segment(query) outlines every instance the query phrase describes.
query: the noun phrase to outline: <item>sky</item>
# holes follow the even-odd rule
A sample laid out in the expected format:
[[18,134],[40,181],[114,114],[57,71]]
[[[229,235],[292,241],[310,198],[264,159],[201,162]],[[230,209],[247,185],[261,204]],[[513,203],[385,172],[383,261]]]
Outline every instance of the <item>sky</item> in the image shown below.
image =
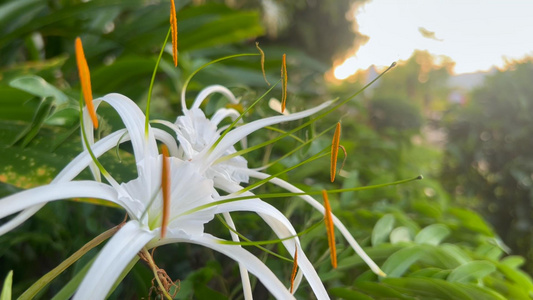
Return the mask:
[[502,68],[506,61],[520,59],[527,55],[533,55],[533,0],[372,0],[361,6],[355,12],[359,32],[369,37],[368,42],[360,47],[356,53],[334,69],[334,74],[337,79],[343,79],[362,69],[366,69],[372,65],[381,66],[389,66],[393,61],[407,60],[415,49],[426,50],[435,55],[446,55],[456,62],[454,73],[458,74],[489,70],[494,66]]

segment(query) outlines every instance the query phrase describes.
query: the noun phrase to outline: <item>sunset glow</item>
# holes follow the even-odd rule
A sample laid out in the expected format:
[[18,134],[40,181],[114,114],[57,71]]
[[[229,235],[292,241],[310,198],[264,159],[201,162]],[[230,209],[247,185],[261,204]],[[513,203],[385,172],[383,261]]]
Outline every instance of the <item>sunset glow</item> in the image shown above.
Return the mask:
[[494,66],[503,67],[506,61],[518,59],[533,54],[533,41],[530,37],[533,30],[533,19],[530,14],[533,9],[533,1],[510,0],[504,1],[442,0],[374,0],[362,6],[355,13],[360,32],[370,38],[356,53],[334,69],[334,74],[337,79],[344,79],[354,74],[357,70],[366,69],[372,65],[380,66],[388,66],[391,62],[408,59],[415,49],[426,50],[435,55],[446,55],[456,62],[455,73],[467,73],[490,69]]

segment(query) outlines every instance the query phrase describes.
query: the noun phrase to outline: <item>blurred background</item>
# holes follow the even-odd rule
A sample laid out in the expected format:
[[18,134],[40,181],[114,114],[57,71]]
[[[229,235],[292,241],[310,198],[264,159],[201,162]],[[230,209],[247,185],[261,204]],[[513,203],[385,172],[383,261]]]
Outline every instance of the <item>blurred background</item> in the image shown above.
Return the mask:
[[[302,236],[306,250],[333,298],[356,299],[404,298],[463,299],[530,299],[533,294],[533,218],[533,120],[533,61],[533,40],[527,38],[533,29],[532,5],[523,1],[467,1],[305,0],[283,1],[207,0],[177,1],[179,67],[173,68],[170,44],[166,46],[154,87],[151,117],[173,121],[180,113],[179,94],[186,78],[201,65],[227,55],[256,52],[255,41],[259,42],[266,55],[267,80],[277,82],[283,53],[287,54],[289,81],[288,110],[294,112],[337,97],[345,99],[362,88],[394,61],[399,64],[340,110],[300,132],[299,137],[305,140],[341,121],[343,129],[341,144],[347,149],[346,163],[335,183],[329,183],[329,160],[318,160],[282,176],[305,190],[347,188],[388,182],[423,175],[424,180],[399,186],[333,196],[332,209],[375,261],[390,275],[386,280],[377,278],[339,237],[339,269],[332,270],[323,227]],[[114,92],[125,94],[144,109],[151,75],[169,25],[169,1],[150,0],[4,0],[0,2],[0,196],[47,183],[82,149],[79,137],[78,112],[79,83],[74,57],[74,38],[81,36],[91,73],[94,96]],[[124,213],[116,208],[88,203],[83,198],[49,204],[16,230],[0,237],[0,279],[14,269],[14,295],[18,295],[93,237],[122,221]],[[174,279],[182,280],[176,299],[242,299],[236,264],[212,251],[189,245],[171,245],[157,251],[155,260]],[[195,76],[187,91],[187,100],[209,84],[222,84],[234,91],[244,108],[267,90],[258,58],[243,57],[211,65]],[[151,279],[150,270],[139,262],[111,297],[115,299],[147,298]],[[295,198],[269,201],[286,213],[300,232],[323,217]],[[97,251],[92,251],[48,286],[38,297],[67,299],[72,291],[68,284]],[[102,157],[103,163],[118,181],[134,178],[131,149],[121,145],[119,158],[113,153]],[[252,168],[274,160],[296,146],[297,140],[287,139],[246,156]],[[301,161],[331,143],[331,131],[316,140],[314,145],[272,165],[268,171],[273,174]],[[274,238],[257,224],[258,216],[245,214],[234,216],[253,241]],[[102,121],[96,135],[103,136],[123,126],[110,107],[98,109]],[[292,266],[253,249],[287,283]],[[248,121],[277,114],[265,101],[244,117]],[[280,133],[263,130],[249,137],[250,146]],[[203,108],[209,114],[226,104],[224,100],[214,97]],[[216,219],[206,227],[223,238],[228,234]],[[296,297],[310,299],[310,290],[304,282]],[[254,289],[260,300],[264,287],[254,281]],[[280,98],[281,90],[278,86],[269,97]],[[284,254],[282,247],[273,246],[272,250]],[[284,131],[298,124],[283,124]],[[87,171],[79,178],[91,178]]]

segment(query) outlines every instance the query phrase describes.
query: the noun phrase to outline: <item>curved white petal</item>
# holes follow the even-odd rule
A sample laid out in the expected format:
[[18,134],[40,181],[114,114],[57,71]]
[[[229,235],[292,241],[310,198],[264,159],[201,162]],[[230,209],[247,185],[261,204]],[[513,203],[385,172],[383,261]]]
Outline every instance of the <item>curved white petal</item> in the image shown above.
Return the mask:
[[[334,224],[355,251],[365,262],[376,275],[385,276],[385,273],[377,265],[366,253],[360,246],[348,230],[340,220],[333,214],[333,220]],[[304,192],[291,184],[281,179],[277,178],[273,178],[268,182],[270,182],[283,188],[290,192],[297,193],[304,193]],[[324,214],[325,210],[322,204],[309,195],[300,195],[299,197],[305,201],[313,207],[322,214]],[[241,171],[255,178],[264,179],[271,175],[267,174],[248,169],[242,169]]]
[[56,200],[78,197],[83,197],[104,199],[118,204],[124,206],[117,198],[117,193],[115,189],[105,184],[92,181],[75,181],[73,182],[64,182],[46,185],[27,190],[11,195],[0,200],[0,205],[2,208],[0,211],[0,218],[2,218],[32,206]]
[[175,138],[167,132],[163,130],[156,128],[152,128],[155,138],[165,144],[168,148],[170,156],[172,156],[176,157],[178,154],[178,147]]
[[[297,235],[289,220],[275,208],[269,204],[259,199],[251,199],[249,200],[245,200],[226,203],[217,206],[217,212],[240,211],[248,211],[257,213],[272,229],[280,239],[281,239]],[[297,237],[293,239],[286,240],[282,242],[289,253],[294,256],[297,244],[298,246],[298,264],[304,275],[311,287],[317,299],[330,299],[316,271],[307,257],[302,250]],[[246,195],[250,195],[250,193],[246,193]]]
[[276,116],[254,121],[234,129],[227,134],[211,152],[209,147],[205,148],[200,155],[206,157],[203,158],[204,168],[209,167],[215,160],[224,155],[228,148],[232,147],[236,143],[255,131],[268,126],[279,123],[301,119],[316,113],[330,105],[334,101],[328,101],[318,106],[304,111],[303,111],[286,116]]
[[[253,299],[251,285],[249,276],[248,271],[245,266],[241,263],[239,263],[239,269],[241,277],[241,279],[243,287],[243,292],[245,300]],[[228,213],[223,213],[223,216],[226,222],[231,229],[236,230],[236,228],[232,218],[230,214]],[[239,236],[234,232],[230,230],[230,234],[232,238],[232,240],[237,242],[240,241]]]
[[[83,171],[92,161],[92,159],[89,154],[87,150],[85,150],[74,158],[67,166],[63,168],[59,174],[53,179],[52,183],[60,182],[65,181],[69,181],[73,179]],[[122,142],[129,140],[129,135],[125,129],[121,129],[114,132],[103,138],[95,144],[90,147],[96,157],[100,156],[117,145],[122,137]]]
[[[86,106],[83,109],[83,123],[80,127],[80,135],[82,138],[82,146],[85,151],[87,147],[83,139],[84,132],[88,143],[91,147],[94,143],[94,129],[91,117],[88,110]],[[94,162],[90,162],[89,168],[94,177],[96,181],[101,182],[101,176],[100,171]],[[94,109],[95,113],[101,101],[99,100],[93,101]]]
[[[234,103],[238,103],[237,99],[235,97],[231,91],[225,87],[221,85],[213,85],[207,87],[200,92],[197,96],[190,109],[199,108],[202,102],[210,95],[215,93],[219,93],[225,96],[230,102]],[[185,104],[183,107],[186,108]]]
[[[240,115],[240,114],[237,110],[233,109],[230,109],[222,108],[217,110],[210,120],[214,125],[218,126],[219,123],[226,118],[229,117],[233,120],[237,119]],[[242,119],[238,121],[240,122],[238,123],[243,123]]]
[[44,205],[45,204],[38,204],[40,205],[35,205],[22,211],[16,216],[11,219],[0,226],[0,236],[12,230],[24,222],[32,216],[41,209]]
[[219,239],[207,234],[199,236],[184,237],[183,235],[175,235],[169,234],[168,237],[151,246],[157,246],[165,244],[183,242],[201,245],[212,249],[229,257],[245,266],[248,271],[256,276],[269,291],[272,295],[278,299],[295,299],[294,297],[268,267],[256,257],[243,248],[232,245],[221,244]]
[[73,299],[80,300],[104,299],[107,295],[113,285],[125,268],[140,250],[151,240],[155,238],[155,234],[140,227],[138,221],[132,220],[123,226],[111,239],[100,252],[87,274],[85,276]]
[[[52,180],[51,184],[72,180],[75,177],[89,165],[92,161],[87,151],[84,151],[75,158]],[[10,231],[21,224],[32,216],[43,207],[46,203],[35,205],[26,209],[15,217],[0,226],[0,236]],[[107,136],[94,145],[92,149],[94,154],[98,157],[116,145],[121,136],[126,132],[125,129],[114,132]],[[129,137],[124,137],[124,139],[129,139]]]
[[157,156],[158,154],[157,145],[150,129],[147,137],[145,133],[145,116],[136,103],[127,97],[120,94],[112,93],[99,98],[111,105],[117,112],[120,116],[130,135],[133,148],[137,162],[147,155]]

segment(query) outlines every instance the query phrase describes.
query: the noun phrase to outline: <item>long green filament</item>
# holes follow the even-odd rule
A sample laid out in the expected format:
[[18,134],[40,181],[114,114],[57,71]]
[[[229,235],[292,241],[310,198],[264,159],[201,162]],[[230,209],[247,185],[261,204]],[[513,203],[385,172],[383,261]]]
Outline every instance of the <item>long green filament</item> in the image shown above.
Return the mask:
[[[266,126],[268,127],[264,127],[264,128],[275,132],[282,133],[282,134],[286,133],[286,131],[272,126]],[[294,139],[300,143],[305,143],[305,141],[295,135],[291,134],[288,136]]]
[[[191,214],[212,207],[232,202],[252,199],[261,198],[259,199],[276,198],[283,198],[295,196],[310,195],[321,195],[323,191],[309,191],[311,192],[293,193],[289,192],[283,193],[277,193],[261,194],[246,196],[232,198],[215,201],[208,204],[202,205],[182,213],[178,217]],[[327,190],[328,194],[348,192],[367,190],[402,184],[417,180],[421,180],[423,178],[420,174],[419,176],[413,178],[387,183],[368,186],[349,188],[341,189]]]
[[318,153],[303,161],[291,167],[285,169],[264,179],[254,183],[242,189],[235,193],[237,195],[241,194],[257,187],[263,184],[268,182],[272,179],[281,175],[310,162],[328,155],[331,153],[327,151],[329,148],[329,146]]
[[80,93],[80,98],[79,102],[80,106],[80,125],[82,133],[83,141],[90,156],[93,161],[99,170],[105,178],[109,180],[110,175],[101,164],[93,153],[87,138],[87,135],[85,131],[83,113],[83,100]]
[[183,94],[186,90],[188,85],[194,76],[199,72],[205,68],[211,65],[221,61],[228,60],[234,58],[249,56],[258,56],[261,54],[253,53],[246,53],[242,54],[238,54],[226,56],[209,62],[203,65],[194,71],[187,79],[184,84],[183,89],[182,88]]
[[[257,244],[258,245],[253,245],[255,246],[261,250],[269,254],[286,261],[292,262],[292,259],[288,258],[285,257]],[[226,223],[224,219],[217,214],[217,218],[221,221],[223,225],[231,231],[238,235],[241,239],[247,241],[245,242],[250,242],[252,241],[232,228]]]
[[[227,240],[223,241],[220,241],[221,244],[238,245],[245,246],[254,246],[263,245],[276,244],[281,242],[299,237],[311,231],[319,226],[321,226],[322,222],[323,221],[320,221],[300,232],[295,235],[280,239],[267,240],[261,241],[252,241],[248,240],[244,242],[240,241],[231,241]],[[231,229],[230,230],[240,236],[242,236],[235,231],[236,230]]]
[[[328,110],[311,119],[303,124],[275,138],[258,145],[245,149],[236,152],[218,159],[215,164],[252,151],[273,143],[287,136],[292,134],[305,127],[323,118],[361,93],[365,90],[385,74],[395,66],[395,63],[390,66],[373,80],[358,91]],[[338,101],[338,98],[334,100],[334,101]]]
[[336,125],[333,125],[312,138],[311,140],[306,141],[290,151],[285,154],[284,155],[262,167],[263,169],[273,165],[286,158],[298,151],[302,148],[311,143],[317,139],[321,136],[333,129]]
[[158,69],[159,64],[162,58],[163,52],[164,54],[164,49],[171,33],[171,27],[170,27],[167,34],[157,60],[153,72],[150,84],[148,93],[146,110],[145,127],[145,136],[148,137],[149,120],[150,108],[151,99],[153,87],[155,81],[155,77]]

